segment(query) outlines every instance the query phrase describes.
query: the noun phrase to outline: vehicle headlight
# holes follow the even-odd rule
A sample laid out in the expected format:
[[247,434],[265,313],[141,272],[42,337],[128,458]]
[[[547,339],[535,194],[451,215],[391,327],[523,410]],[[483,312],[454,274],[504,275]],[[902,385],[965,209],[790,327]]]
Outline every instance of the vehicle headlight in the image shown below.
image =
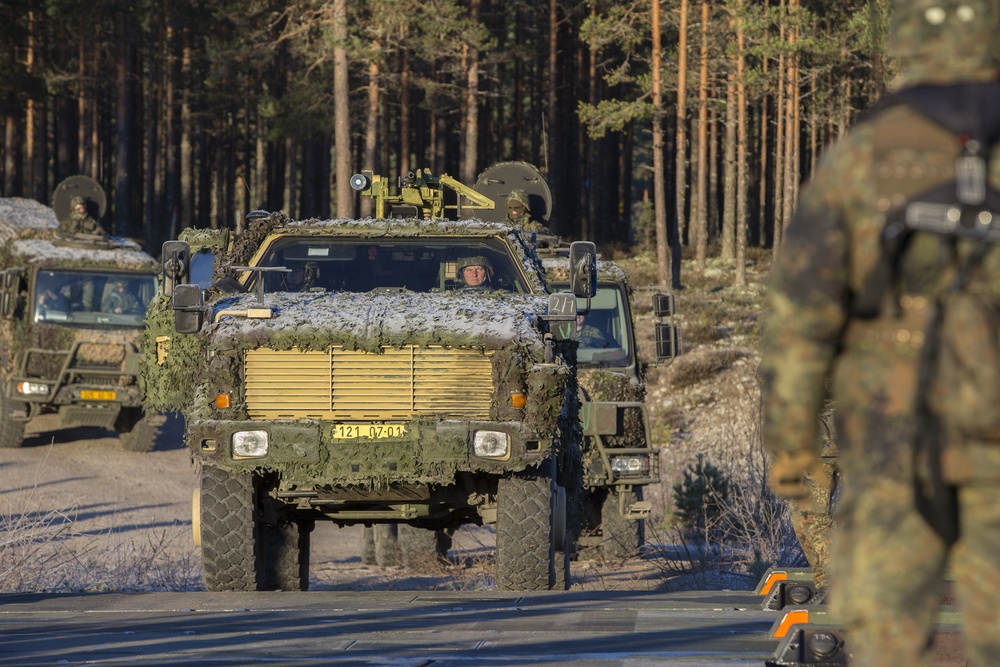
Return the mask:
[[650,468],[649,456],[643,455],[637,455],[635,456],[625,456],[611,457],[610,461],[611,465],[611,469],[615,477],[628,477],[637,476],[649,472]]
[[18,392],[25,395],[47,395],[49,391],[48,385],[40,383],[30,382],[18,383],[17,388]]
[[508,434],[504,432],[492,431],[476,431],[474,438],[473,451],[476,456],[492,458],[504,458],[509,455],[510,447],[509,442],[510,438]]
[[232,441],[233,445],[233,454],[237,457],[262,457],[267,455],[269,446],[268,437],[268,432],[261,430],[256,430],[252,431],[234,432]]

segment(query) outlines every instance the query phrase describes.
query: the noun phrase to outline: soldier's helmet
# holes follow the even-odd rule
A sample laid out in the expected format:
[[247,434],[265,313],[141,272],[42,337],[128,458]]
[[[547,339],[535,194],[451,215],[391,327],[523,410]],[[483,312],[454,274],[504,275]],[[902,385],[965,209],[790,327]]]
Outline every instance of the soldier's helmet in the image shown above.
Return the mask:
[[506,202],[508,206],[513,202],[517,202],[521,203],[526,211],[530,209],[528,196],[523,189],[515,189],[511,191]]
[[994,82],[1000,78],[1000,3],[995,0],[894,0],[888,39],[888,52],[899,62],[901,72],[891,86],[896,89],[920,85],[934,85],[971,82]]
[[487,280],[491,280],[493,275],[493,268],[489,258],[482,256],[472,256],[459,259],[456,268],[456,279],[464,282],[463,277],[463,271],[466,267],[473,266],[483,266],[486,272]]
[[71,208],[75,209],[75,207],[82,204],[86,205],[86,200],[80,196],[75,196],[71,199],[70,204]]

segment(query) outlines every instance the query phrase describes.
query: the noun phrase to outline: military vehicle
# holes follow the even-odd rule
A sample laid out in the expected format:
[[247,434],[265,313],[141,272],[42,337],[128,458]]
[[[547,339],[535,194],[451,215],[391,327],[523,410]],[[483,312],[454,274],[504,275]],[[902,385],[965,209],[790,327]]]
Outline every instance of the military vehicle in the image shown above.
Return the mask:
[[[643,542],[643,522],[651,510],[651,504],[642,500],[642,487],[660,482],[658,450],[652,444],[649,415],[645,405],[644,364],[638,353],[632,309],[632,291],[625,271],[611,261],[599,261],[598,266],[598,288],[595,298],[578,302],[579,322],[578,376],[582,396],[581,425],[584,431],[584,488],[579,547],[599,547],[606,558],[620,558],[635,554]],[[478,177],[475,190],[493,199],[504,201],[511,190],[518,187],[527,193],[533,218],[549,222],[554,204],[546,180],[534,166],[523,162],[505,162],[490,166]],[[677,355],[677,329],[671,320],[675,302],[671,294],[656,293],[652,296],[656,341],[656,363],[668,362]],[[552,289],[557,292],[569,285],[569,247],[553,235],[537,234],[534,238]],[[480,216],[485,219],[502,222],[505,212],[491,209]]]
[[[351,179],[356,190],[375,197],[376,217],[362,220],[289,220],[283,213],[251,213],[246,231],[237,237],[224,230],[188,230],[163,246],[163,288],[149,309],[146,334],[146,406],[153,410],[182,410],[186,419],[186,440],[200,466],[200,489],[195,493],[194,532],[202,548],[205,586],[210,590],[305,590],[308,586],[309,534],[317,520],[341,525],[397,524],[435,531],[470,523],[496,526],[496,585],[509,590],[562,588],[570,582],[566,501],[581,485],[580,448],[574,345],[562,335],[575,318],[576,298],[592,295],[597,286],[594,244],[578,243],[572,249],[571,293],[548,294],[540,262],[525,236],[505,225],[475,220],[445,220],[446,212],[494,203],[449,178],[416,171],[395,184],[367,172]],[[471,256],[488,260],[489,289],[464,289],[457,269]]]
[[[639,354],[632,305],[632,292],[626,272],[614,262],[601,260],[598,264],[598,285],[596,294],[590,301],[580,299],[576,338],[579,344],[577,355],[578,379],[581,395],[581,427],[585,436],[583,446],[584,473],[579,547],[598,547],[605,558],[614,559],[635,555],[644,542],[644,521],[651,512],[651,503],[642,499],[642,487],[659,483],[659,450],[653,446],[649,416],[645,401],[644,364]],[[668,362],[677,355],[677,329],[670,319],[674,312],[674,301],[669,294],[654,294],[653,299],[654,314],[658,318],[656,363]],[[542,257],[551,289],[561,290],[569,279],[569,258],[555,245]]]
[[158,429],[164,419],[161,415],[143,413],[139,380],[142,356],[139,346],[146,306],[157,290],[158,262],[132,241],[99,234],[77,234],[62,232],[55,211],[68,209],[69,200],[85,185],[103,194],[99,184],[85,177],[75,177],[59,185],[51,208],[33,200],[18,198],[0,199],[0,435],[0,447],[8,448],[21,446],[27,421],[44,413],[57,413],[61,426],[90,426],[118,430],[123,448],[134,451],[149,451],[154,445]]

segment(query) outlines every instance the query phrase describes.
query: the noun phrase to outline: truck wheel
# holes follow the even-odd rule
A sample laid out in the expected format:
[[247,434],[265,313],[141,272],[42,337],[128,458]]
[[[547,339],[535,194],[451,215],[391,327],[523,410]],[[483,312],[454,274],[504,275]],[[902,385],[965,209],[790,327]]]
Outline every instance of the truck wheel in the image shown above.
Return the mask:
[[368,565],[377,565],[375,541],[374,526],[362,526],[361,563]]
[[555,495],[550,471],[552,466],[550,461],[535,470],[499,479],[497,495],[496,561],[495,580],[500,590],[548,590],[556,585],[556,551],[553,538],[555,530]]
[[397,527],[397,537],[402,564],[407,568],[417,570],[446,559],[452,541],[450,536],[445,531],[428,529],[400,523]]
[[394,524],[377,524],[373,527],[375,546],[375,557],[377,565],[383,567],[390,567],[399,565],[401,560],[399,546],[397,536],[397,526]]
[[242,590],[249,591],[257,590],[256,556],[257,548],[257,532],[255,524],[256,497],[253,474],[232,473],[220,468],[202,465],[201,475],[200,522],[204,583],[208,591]]
[[[634,556],[642,545],[643,520],[630,520],[621,514],[620,507],[620,495],[609,491],[605,496],[601,509],[601,517],[603,538],[602,543],[602,551],[605,559],[622,559]],[[626,509],[640,499],[636,491],[624,492]]]
[[283,521],[278,526],[261,522],[259,529],[261,546],[259,562],[262,575],[260,579],[258,590],[307,591],[309,584],[309,564],[311,523]]
[[144,414],[141,408],[130,407],[122,408],[116,421],[115,427],[118,431],[121,445],[124,450],[135,452],[148,452],[154,449],[160,430],[166,421],[166,416],[154,413]]
[[11,416],[13,405],[13,401],[4,395],[0,389],[0,448],[18,448],[23,444],[25,427],[25,422],[12,420]]

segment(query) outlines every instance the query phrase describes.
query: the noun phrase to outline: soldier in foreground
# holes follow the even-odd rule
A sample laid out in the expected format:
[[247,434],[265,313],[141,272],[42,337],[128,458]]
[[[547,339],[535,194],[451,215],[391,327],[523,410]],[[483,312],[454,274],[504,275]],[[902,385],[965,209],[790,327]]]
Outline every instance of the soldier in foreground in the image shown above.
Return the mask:
[[817,428],[829,374],[833,379],[839,460],[844,482],[837,510],[838,529],[831,558],[830,604],[832,617],[845,626],[853,665],[930,666],[934,619],[941,597],[946,566],[951,568],[962,604],[968,665],[995,665],[1000,651],[1000,415],[1000,228],[993,225],[1000,215],[1000,42],[1000,3],[995,0],[895,0],[889,45],[903,72],[891,96],[824,157],[810,184],[805,186],[771,278],[769,318],[763,348],[764,442],[775,455],[770,482],[779,496],[806,498],[805,478],[819,462]]

